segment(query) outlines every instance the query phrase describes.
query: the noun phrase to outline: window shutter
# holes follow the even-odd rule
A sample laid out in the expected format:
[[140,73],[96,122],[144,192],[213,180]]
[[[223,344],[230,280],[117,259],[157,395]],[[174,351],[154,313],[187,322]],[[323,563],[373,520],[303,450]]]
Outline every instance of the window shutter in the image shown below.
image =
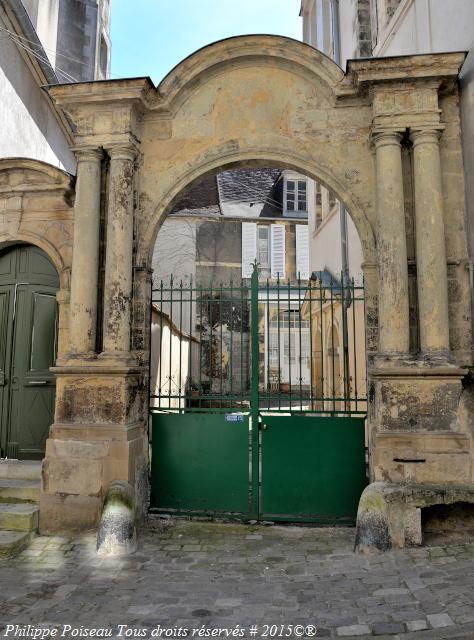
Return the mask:
[[242,278],[250,278],[253,270],[253,264],[257,255],[257,223],[242,223]]
[[271,277],[276,279],[279,273],[280,280],[285,278],[285,225],[277,224],[273,224],[271,227]]
[[300,274],[301,280],[308,280],[309,276],[309,246],[308,225],[296,225],[296,275]]

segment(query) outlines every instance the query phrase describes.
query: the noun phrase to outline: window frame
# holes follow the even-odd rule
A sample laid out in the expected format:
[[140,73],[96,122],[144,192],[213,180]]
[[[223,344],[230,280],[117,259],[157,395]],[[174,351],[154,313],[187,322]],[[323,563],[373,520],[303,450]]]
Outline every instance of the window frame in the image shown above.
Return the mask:
[[[283,210],[284,216],[293,217],[306,217],[308,214],[308,179],[305,177],[285,177],[284,182],[283,205]],[[297,208],[299,205],[300,188],[299,183],[304,183],[304,194],[305,208],[303,209],[295,208],[297,209],[288,209],[288,183],[293,182],[295,186],[294,191],[294,204]]]
[[[256,235],[256,258],[259,265],[259,277],[264,278],[271,278],[271,259],[272,253],[271,230],[271,226],[266,224],[257,224]],[[267,244],[267,262],[264,266],[261,261],[260,246],[260,231],[265,228],[267,232],[267,236],[266,240]]]

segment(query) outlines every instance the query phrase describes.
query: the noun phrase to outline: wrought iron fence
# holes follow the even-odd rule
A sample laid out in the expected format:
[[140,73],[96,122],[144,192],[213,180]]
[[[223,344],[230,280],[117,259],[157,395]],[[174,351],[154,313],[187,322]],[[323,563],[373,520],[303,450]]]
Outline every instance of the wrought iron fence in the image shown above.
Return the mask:
[[251,279],[225,283],[177,282],[171,277],[168,283],[161,283],[152,290],[151,386],[150,403],[152,411],[182,412],[193,411],[222,411],[305,412],[325,414],[366,414],[365,311],[363,286],[342,276],[338,279],[325,272],[317,273],[308,281],[260,281],[256,265]]

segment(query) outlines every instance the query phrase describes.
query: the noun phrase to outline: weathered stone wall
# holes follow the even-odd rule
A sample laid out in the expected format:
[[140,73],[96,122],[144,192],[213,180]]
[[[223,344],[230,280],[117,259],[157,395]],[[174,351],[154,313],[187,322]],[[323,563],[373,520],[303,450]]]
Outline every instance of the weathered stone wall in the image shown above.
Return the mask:
[[[471,344],[466,241],[458,101],[456,79],[464,56],[456,54],[351,61],[347,74],[320,53],[294,41],[268,36],[249,36],[216,43],[184,61],[156,89],[145,79],[52,87],[49,92],[77,126],[76,151],[79,160],[75,215],[75,259],[83,260],[81,269],[72,268],[71,356],[58,372],[57,412],[45,460],[44,524],[52,529],[70,528],[74,522],[96,523],[101,497],[110,480],[129,480],[141,505],[146,501],[144,478],[147,462],[147,365],[150,328],[149,307],[151,258],[158,230],[183,188],[205,173],[233,166],[286,166],[319,181],[333,192],[348,209],[360,235],[364,255],[369,387],[369,423],[372,478],[400,482],[470,482],[472,445],[468,431],[469,402],[462,400],[462,381],[471,362]],[[92,223],[100,228],[101,157],[109,164],[104,270],[104,299],[97,298],[97,273],[101,259],[101,244],[83,240]],[[103,335],[96,330],[98,307],[103,307]]]

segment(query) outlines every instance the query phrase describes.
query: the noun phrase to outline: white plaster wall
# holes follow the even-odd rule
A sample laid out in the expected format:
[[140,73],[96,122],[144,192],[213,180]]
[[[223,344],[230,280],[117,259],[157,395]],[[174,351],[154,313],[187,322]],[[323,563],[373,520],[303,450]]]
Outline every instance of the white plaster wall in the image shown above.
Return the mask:
[[[320,271],[327,269],[334,275],[339,278],[342,270],[341,223],[339,211],[335,209],[323,222],[315,232],[314,225],[310,226],[312,230],[310,242],[310,271]],[[357,230],[349,214],[347,216],[348,269],[350,277],[354,277],[356,284],[362,284],[362,267],[363,257],[362,248]]]
[[347,61],[356,57],[357,45],[357,39],[354,25],[355,23],[357,9],[355,0],[345,0],[339,2],[340,37],[340,54],[341,58],[340,65],[344,70],[346,69]]
[[348,265],[350,277],[353,277],[356,284],[361,285],[363,281],[362,265],[363,261],[363,256],[362,247],[357,230],[349,214],[347,214],[347,232],[348,254]]
[[234,217],[257,218],[259,217],[264,205],[262,202],[258,202],[251,204],[239,202],[229,202],[221,201],[220,205],[223,216],[228,217]]
[[196,252],[197,222],[191,220],[168,217],[164,222],[158,234],[152,258],[153,278],[154,285],[158,287],[161,279],[167,287],[172,274],[175,282],[189,282],[191,275],[195,280],[196,268]]
[[424,53],[457,51],[468,50],[474,45],[474,2],[470,0],[402,0],[392,21],[389,25],[390,32],[379,34],[377,44],[373,55],[380,56],[405,55]]
[[[185,291],[189,284],[191,275],[194,283],[196,279],[196,243],[197,231],[199,222],[190,220],[168,217],[164,222],[158,234],[152,258],[153,280],[153,287],[159,290],[161,280],[165,289],[170,287],[170,277],[173,276],[173,288],[178,287],[182,280]],[[184,302],[181,311],[178,302],[172,304],[172,310],[169,302],[163,302],[161,310],[168,314],[182,331],[189,333],[195,328],[195,317],[196,303],[192,305],[193,319],[190,318],[189,294],[185,294],[183,298]],[[169,299],[170,295],[167,291],[163,296],[163,300]],[[154,295],[156,301],[161,294],[158,290]],[[192,296],[197,296],[195,291]]]
[[327,269],[336,276],[340,275],[342,262],[341,256],[340,223],[340,217],[338,211],[328,216],[315,232],[313,228],[312,239],[310,243],[310,265],[311,271],[320,271]]
[[41,0],[38,5],[37,22],[35,26],[37,34],[54,69],[56,63],[56,52],[57,40],[58,22],[59,0]]
[[[75,161],[65,135],[55,117],[52,105],[48,97],[38,84],[16,46],[8,37],[1,37],[0,42],[0,118],[1,125],[0,136],[0,157],[26,157],[44,161],[75,174]],[[0,19],[0,26],[6,26]]]

